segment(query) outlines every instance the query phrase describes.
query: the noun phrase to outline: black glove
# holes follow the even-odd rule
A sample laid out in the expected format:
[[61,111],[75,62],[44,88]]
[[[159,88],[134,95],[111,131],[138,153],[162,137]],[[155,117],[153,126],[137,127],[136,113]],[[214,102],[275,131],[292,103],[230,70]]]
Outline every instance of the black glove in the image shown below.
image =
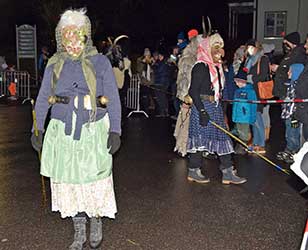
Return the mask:
[[107,147],[110,148],[109,153],[113,155],[120,147],[121,143],[120,135],[119,134],[114,132],[110,132],[109,135],[107,143]]
[[38,136],[35,135],[35,133],[32,133],[31,140],[32,147],[38,152],[40,152],[42,148],[43,137],[43,133],[42,131],[38,131]]
[[204,127],[207,126],[210,119],[209,115],[208,114],[205,110],[201,110],[201,112],[199,112],[199,122],[200,126]]

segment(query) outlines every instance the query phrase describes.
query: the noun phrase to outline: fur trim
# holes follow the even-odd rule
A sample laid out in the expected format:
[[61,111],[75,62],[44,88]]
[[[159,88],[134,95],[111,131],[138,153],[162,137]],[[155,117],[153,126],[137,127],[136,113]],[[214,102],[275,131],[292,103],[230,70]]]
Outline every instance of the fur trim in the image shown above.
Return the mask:
[[209,45],[210,47],[219,46],[221,48],[225,47],[224,46],[224,42],[221,36],[217,33],[214,34],[209,37]]

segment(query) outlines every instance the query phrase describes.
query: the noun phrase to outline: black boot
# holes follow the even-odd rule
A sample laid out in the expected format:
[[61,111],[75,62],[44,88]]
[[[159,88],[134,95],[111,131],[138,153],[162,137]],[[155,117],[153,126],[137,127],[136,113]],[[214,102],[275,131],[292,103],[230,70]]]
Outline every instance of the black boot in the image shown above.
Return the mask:
[[72,218],[74,227],[74,232],[75,230],[74,236],[74,240],[72,244],[70,245],[69,250],[82,250],[86,241],[86,217],[82,217],[76,216]]
[[91,249],[97,249],[100,245],[102,241],[102,222],[101,217],[92,217],[90,220],[90,245]]

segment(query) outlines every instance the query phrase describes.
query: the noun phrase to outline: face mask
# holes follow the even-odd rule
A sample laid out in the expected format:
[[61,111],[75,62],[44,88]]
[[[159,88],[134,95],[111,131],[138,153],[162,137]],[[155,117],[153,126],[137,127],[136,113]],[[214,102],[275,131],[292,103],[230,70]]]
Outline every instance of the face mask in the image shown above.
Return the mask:
[[250,56],[254,55],[254,47],[252,46],[248,46],[247,51],[247,52]]
[[82,28],[78,28],[74,26],[68,26],[70,27],[65,27],[62,31],[62,43],[67,53],[71,56],[75,57],[79,57],[82,53],[85,47],[86,41],[86,33],[84,29]]
[[284,54],[288,54],[291,50],[292,49],[287,43],[283,43],[282,49],[283,47],[283,52]]
[[222,57],[224,57],[224,50],[221,48],[220,47],[218,48],[213,47],[211,50],[211,55],[214,63],[220,63],[224,62],[222,61]]

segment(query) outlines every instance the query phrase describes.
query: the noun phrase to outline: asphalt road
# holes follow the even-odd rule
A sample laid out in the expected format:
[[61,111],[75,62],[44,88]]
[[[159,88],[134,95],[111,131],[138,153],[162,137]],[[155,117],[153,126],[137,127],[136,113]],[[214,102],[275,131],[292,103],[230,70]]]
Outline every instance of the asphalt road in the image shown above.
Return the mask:
[[[134,114],[132,118],[123,120],[122,148],[114,158],[114,176],[118,213],[115,220],[104,219],[104,239],[102,249],[131,250],[217,250],[288,250],[299,249],[307,216],[306,199],[297,192],[304,184],[294,176],[289,177],[275,169],[254,155],[234,157],[239,174],[248,178],[248,183],[238,186],[225,186],[221,184],[221,174],[218,169],[218,160],[206,160],[204,167],[208,170],[211,180],[209,184],[203,185],[186,182],[187,159],[177,156],[173,151],[174,144],[172,122],[166,118],[145,118]],[[50,192],[47,179],[48,209],[41,207],[41,187],[38,158],[30,143],[31,117],[31,105],[9,106],[1,103],[0,110],[0,250],[42,249],[61,250],[68,249],[73,237],[73,227],[70,219],[61,219],[59,214],[50,212]],[[283,131],[275,108],[273,114],[271,138],[267,146],[267,156],[272,159],[275,153],[284,148]]]

